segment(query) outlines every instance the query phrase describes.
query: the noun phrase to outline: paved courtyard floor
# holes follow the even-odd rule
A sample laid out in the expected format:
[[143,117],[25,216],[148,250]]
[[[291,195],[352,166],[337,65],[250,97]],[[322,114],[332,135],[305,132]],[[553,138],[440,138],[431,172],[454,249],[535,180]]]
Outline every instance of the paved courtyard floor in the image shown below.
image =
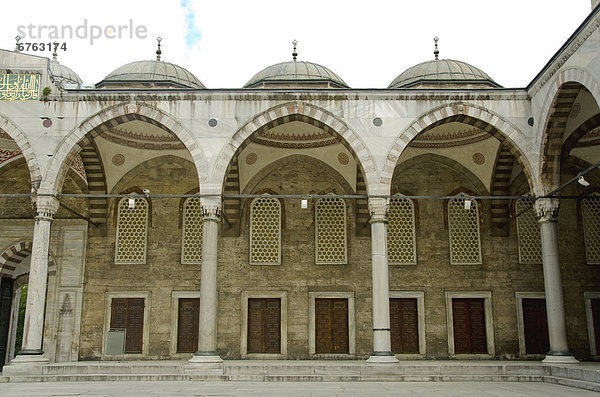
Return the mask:
[[152,397],[181,396],[223,397],[236,396],[273,396],[292,397],[325,396],[384,396],[489,397],[544,397],[599,396],[596,392],[539,382],[317,382],[280,382],[276,383],[236,382],[159,381],[147,382],[81,382],[11,383],[0,384],[0,396],[39,397],[43,396],[62,397],[85,396],[98,397],[103,396]]

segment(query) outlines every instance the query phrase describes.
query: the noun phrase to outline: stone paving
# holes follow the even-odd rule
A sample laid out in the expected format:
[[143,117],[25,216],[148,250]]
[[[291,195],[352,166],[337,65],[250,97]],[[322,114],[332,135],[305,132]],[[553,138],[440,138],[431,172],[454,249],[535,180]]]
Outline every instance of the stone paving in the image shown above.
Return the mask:
[[4,384],[0,385],[0,396],[5,397],[15,396],[24,397],[61,397],[84,396],[95,397],[116,396],[139,397],[196,396],[200,397],[259,396],[309,397],[316,396],[418,396],[469,397],[489,396],[494,397],[506,397],[510,396],[533,397],[598,396],[598,393],[569,387],[537,382],[367,382],[282,382],[276,383],[260,382],[217,382],[171,381],[165,382],[155,381],[153,382],[76,382],[24,383]]

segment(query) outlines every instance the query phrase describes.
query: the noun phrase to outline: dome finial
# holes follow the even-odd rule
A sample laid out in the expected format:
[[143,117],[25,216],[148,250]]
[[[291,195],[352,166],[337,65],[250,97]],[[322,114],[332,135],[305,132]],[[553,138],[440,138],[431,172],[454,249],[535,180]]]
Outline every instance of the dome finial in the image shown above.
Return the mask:
[[438,43],[439,39],[436,35],[436,37],[434,37],[435,47],[434,52],[435,60],[438,60],[439,52],[438,47]]
[[162,55],[161,48],[161,44],[162,38],[161,37],[157,37],[158,47],[156,53],[157,57],[156,60],[159,61],[161,60],[161,53]]
[[17,35],[15,38],[16,42],[15,52],[19,53],[20,52],[19,45],[19,41],[21,40],[21,36]]
[[53,43],[54,49],[54,50],[52,54],[54,62],[55,61],[57,61],[57,48],[59,44],[60,43],[55,42]]
[[293,61],[296,61],[298,53],[297,52],[297,47],[298,41],[294,39],[292,42],[293,46],[293,51],[292,55],[293,57]]

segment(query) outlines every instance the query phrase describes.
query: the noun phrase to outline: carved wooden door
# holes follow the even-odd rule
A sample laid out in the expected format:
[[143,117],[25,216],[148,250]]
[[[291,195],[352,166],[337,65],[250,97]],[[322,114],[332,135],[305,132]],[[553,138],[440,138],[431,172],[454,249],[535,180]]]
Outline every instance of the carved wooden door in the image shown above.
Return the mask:
[[110,329],[126,329],[125,353],[142,353],[143,337],[144,307],[144,298],[112,298],[111,320]]
[[600,356],[600,299],[596,298],[592,299],[591,298],[592,319],[594,331],[595,340],[596,354]]
[[248,301],[248,320],[247,353],[281,354],[281,300],[278,298],[250,298]]
[[418,323],[417,302],[417,298],[392,298],[390,301],[390,314],[391,344],[392,352],[399,354],[414,353],[419,353]]
[[179,298],[178,320],[177,351],[179,353],[186,353],[195,352],[198,348],[199,316],[199,298]]
[[332,299],[328,298],[324,299],[315,299],[315,353],[320,354],[328,353],[349,354],[348,317],[348,299]]
[[454,339],[455,354],[462,354],[487,353],[487,346],[485,322],[484,302],[484,298],[456,298],[452,300]]
[[526,353],[527,354],[546,354],[549,350],[549,341],[545,299],[538,299],[528,298],[526,299],[522,299],[523,319]]

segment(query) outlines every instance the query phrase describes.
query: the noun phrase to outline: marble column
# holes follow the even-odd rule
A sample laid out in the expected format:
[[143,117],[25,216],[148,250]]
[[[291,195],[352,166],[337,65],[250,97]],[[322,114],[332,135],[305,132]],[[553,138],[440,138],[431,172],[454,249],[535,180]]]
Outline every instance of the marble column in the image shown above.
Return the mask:
[[22,348],[13,362],[48,362],[47,358],[43,357],[42,343],[46,297],[48,270],[48,260],[51,225],[54,216],[59,206],[58,200],[52,197],[38,197],[36,204],[36,215],[34,221],[33,239],[28,284],[27,299],[23,332]]
[[546,198],[536,200],[535,208],[540,226],[542,249],[544,283],[550,350],[543,361],[547,363],[574,363],[578,362],[569,351],[567,339],[565,310],[561,277],[561,272],[558,248],[557,227],[557,217],[559,206],[559,200]]
[[389,307],[389,287],[388,268],[387,245],[387,221],[388,199],[369,199],[369,207],[371,218],[372,272],[373,325],[373,352],[367,361],[371,363],[397,363],[398,361],[395,356],[391,351],[390,318]]
[[202,257],[201,272],[200,295],[199,318],[199,333],[198,350],[195,354],[189,361],[192,363],[218,363],[222,361],[216,350],[217,346],[217,255],[218,233],[218,224],[220,220],[221,204],[221,197],[217,198],[202,198],[203,226]]

